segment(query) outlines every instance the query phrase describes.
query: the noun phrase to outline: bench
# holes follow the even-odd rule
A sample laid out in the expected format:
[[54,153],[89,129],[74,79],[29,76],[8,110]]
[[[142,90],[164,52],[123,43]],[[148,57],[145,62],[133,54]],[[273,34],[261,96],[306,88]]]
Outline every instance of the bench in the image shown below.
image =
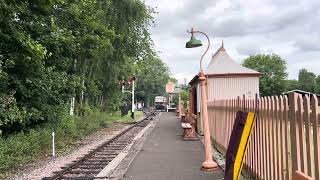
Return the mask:
[[188,123],[181,123],[181,125],[183,129],[188,129],[193,127]]
[[188,123],[182,122],[181,125],[183,129],[183,133],[182,135],[184,140],[198,140],[194,134],[194,129],[190,123]]

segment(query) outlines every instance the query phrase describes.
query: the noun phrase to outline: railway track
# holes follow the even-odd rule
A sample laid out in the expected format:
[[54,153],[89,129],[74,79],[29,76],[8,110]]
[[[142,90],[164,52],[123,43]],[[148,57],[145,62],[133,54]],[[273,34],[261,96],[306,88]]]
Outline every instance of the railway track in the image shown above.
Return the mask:
[[62,170],[54,173],[54,175],[50,177],[45,177],[41,180],[63,180],[67,179],[69,180],[73,179],[80,180],[87,180],[100,179],[95,177],[98,174],[119,154],[130,144],[132,143],[135,136],[150,123],[155,115],[155,111],[146,113],[146,117],[141,121],[136,123],[122,132],[90,152],[81,158],[73,162],[69,165],[61,168]]

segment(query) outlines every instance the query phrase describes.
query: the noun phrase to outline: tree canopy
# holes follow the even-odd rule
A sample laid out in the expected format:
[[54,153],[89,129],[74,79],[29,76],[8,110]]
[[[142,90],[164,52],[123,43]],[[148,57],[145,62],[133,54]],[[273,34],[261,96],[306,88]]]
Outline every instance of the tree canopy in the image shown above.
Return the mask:
[[268,55],[264,54],[259,54],[255,55],[252,55],[244,60],[243,64],[244,66],[258,71],[264,74],[260,77],[260,91],[261,95],[265,96],[274,95],[279,95],[285,91],[286,87],[286,80],[287,76],[286,69],[287,69],[285,60],[283,59],[279,56],[275,54]]
[[166,83],[170,80],[169,73],[169,69],[166,64],[163,63],[158,57],[150,56],[144,61],[141,61],[137,63],[136,62],[137,84],[137,89],[136,87],[137,92],[136,94],[138,100],[143,101],[150,105],[150,103],[153,103],[155,96],[160,96],[164,95],[165,91],[165,87]]
[[[79,0],[75,1],[57,0],[42,1],[38,0],[0,0],[0,111],[0,130],[8,132],[28,128],[43,122],[54,122],[59,119],[62,114],[67,111],[72,98],[76,99],[76,108],[81,110],[85,106],[91,106],[105,110],[115,110],[121,102],[122,95],[117,82],[124,77],[128,77],[136,72],[140,76],[152,76],[146,73],[157,72],[153,78],[160,79],[151,83],[150,77],[138,79],[142,81],[148,80],[148,85],[154,83],[152,88],[158,87],[157,83],[164,82],[169,74],[167,67],[155,56],[152,40],[147,28],[153,23],[153,9],[145,5],[143,1],[135,0]],[[140,98],[146,98],[144,93]],[[155,71],[147,70],[152,67]]]
[[310,92],[315,92],[316,88],[316,75],[314,73],[310,72],[309,72],[305,69],[301,69],[300,71],[299,69],[298,82],[298,89]]
[[287,80],[287,84],[288,88],[287,89],[288,91],[297,89],[313,93],[320,94],[320,75],[317,76],[315,73],[311,72],[304,68],[303,68],[299,70],[298,79],[299,80]]

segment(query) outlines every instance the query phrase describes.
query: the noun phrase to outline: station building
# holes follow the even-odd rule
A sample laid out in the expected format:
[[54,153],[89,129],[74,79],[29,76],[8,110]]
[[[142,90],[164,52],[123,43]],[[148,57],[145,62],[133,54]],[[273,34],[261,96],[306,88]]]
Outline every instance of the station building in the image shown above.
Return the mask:
[[[244,95],[248,98],[255,98],[256,94],[260,95],[259,94],[259,78],[262,74],[256,71],[245,67],[239,64],[232,59],[225,49],[222,41],[221,47],[214,53],[210,62],[205,71],[207,79],[207,101],[209,102],[215,100],[227,99],[236,98]],[[197,122],[197,127],[198,133],[202,134],[202,122],[200,116],[200,106],[201,94],[198,78],[200,77],[196,74],[193,79],[189,83],[191,91],[191,101],[190,105],[192,110],[192,113],[198,115]]]

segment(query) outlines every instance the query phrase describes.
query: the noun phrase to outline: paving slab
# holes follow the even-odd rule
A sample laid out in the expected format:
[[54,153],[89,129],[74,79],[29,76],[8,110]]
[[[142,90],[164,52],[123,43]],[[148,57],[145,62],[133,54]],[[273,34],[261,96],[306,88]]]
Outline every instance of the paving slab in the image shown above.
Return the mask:
[[223,180],[223,172],[221,169],[211,172],[202,171],[200,168],[204,157],[204,149],[203,144],[199,141],[184,141],[182,138],[182,130],[180,121],[175,114],[171,112],[162,113],[160,119],[151,134],[147,138],[141,150],[135,158],[124,175],[122,179],[127,180],[201,180]]

